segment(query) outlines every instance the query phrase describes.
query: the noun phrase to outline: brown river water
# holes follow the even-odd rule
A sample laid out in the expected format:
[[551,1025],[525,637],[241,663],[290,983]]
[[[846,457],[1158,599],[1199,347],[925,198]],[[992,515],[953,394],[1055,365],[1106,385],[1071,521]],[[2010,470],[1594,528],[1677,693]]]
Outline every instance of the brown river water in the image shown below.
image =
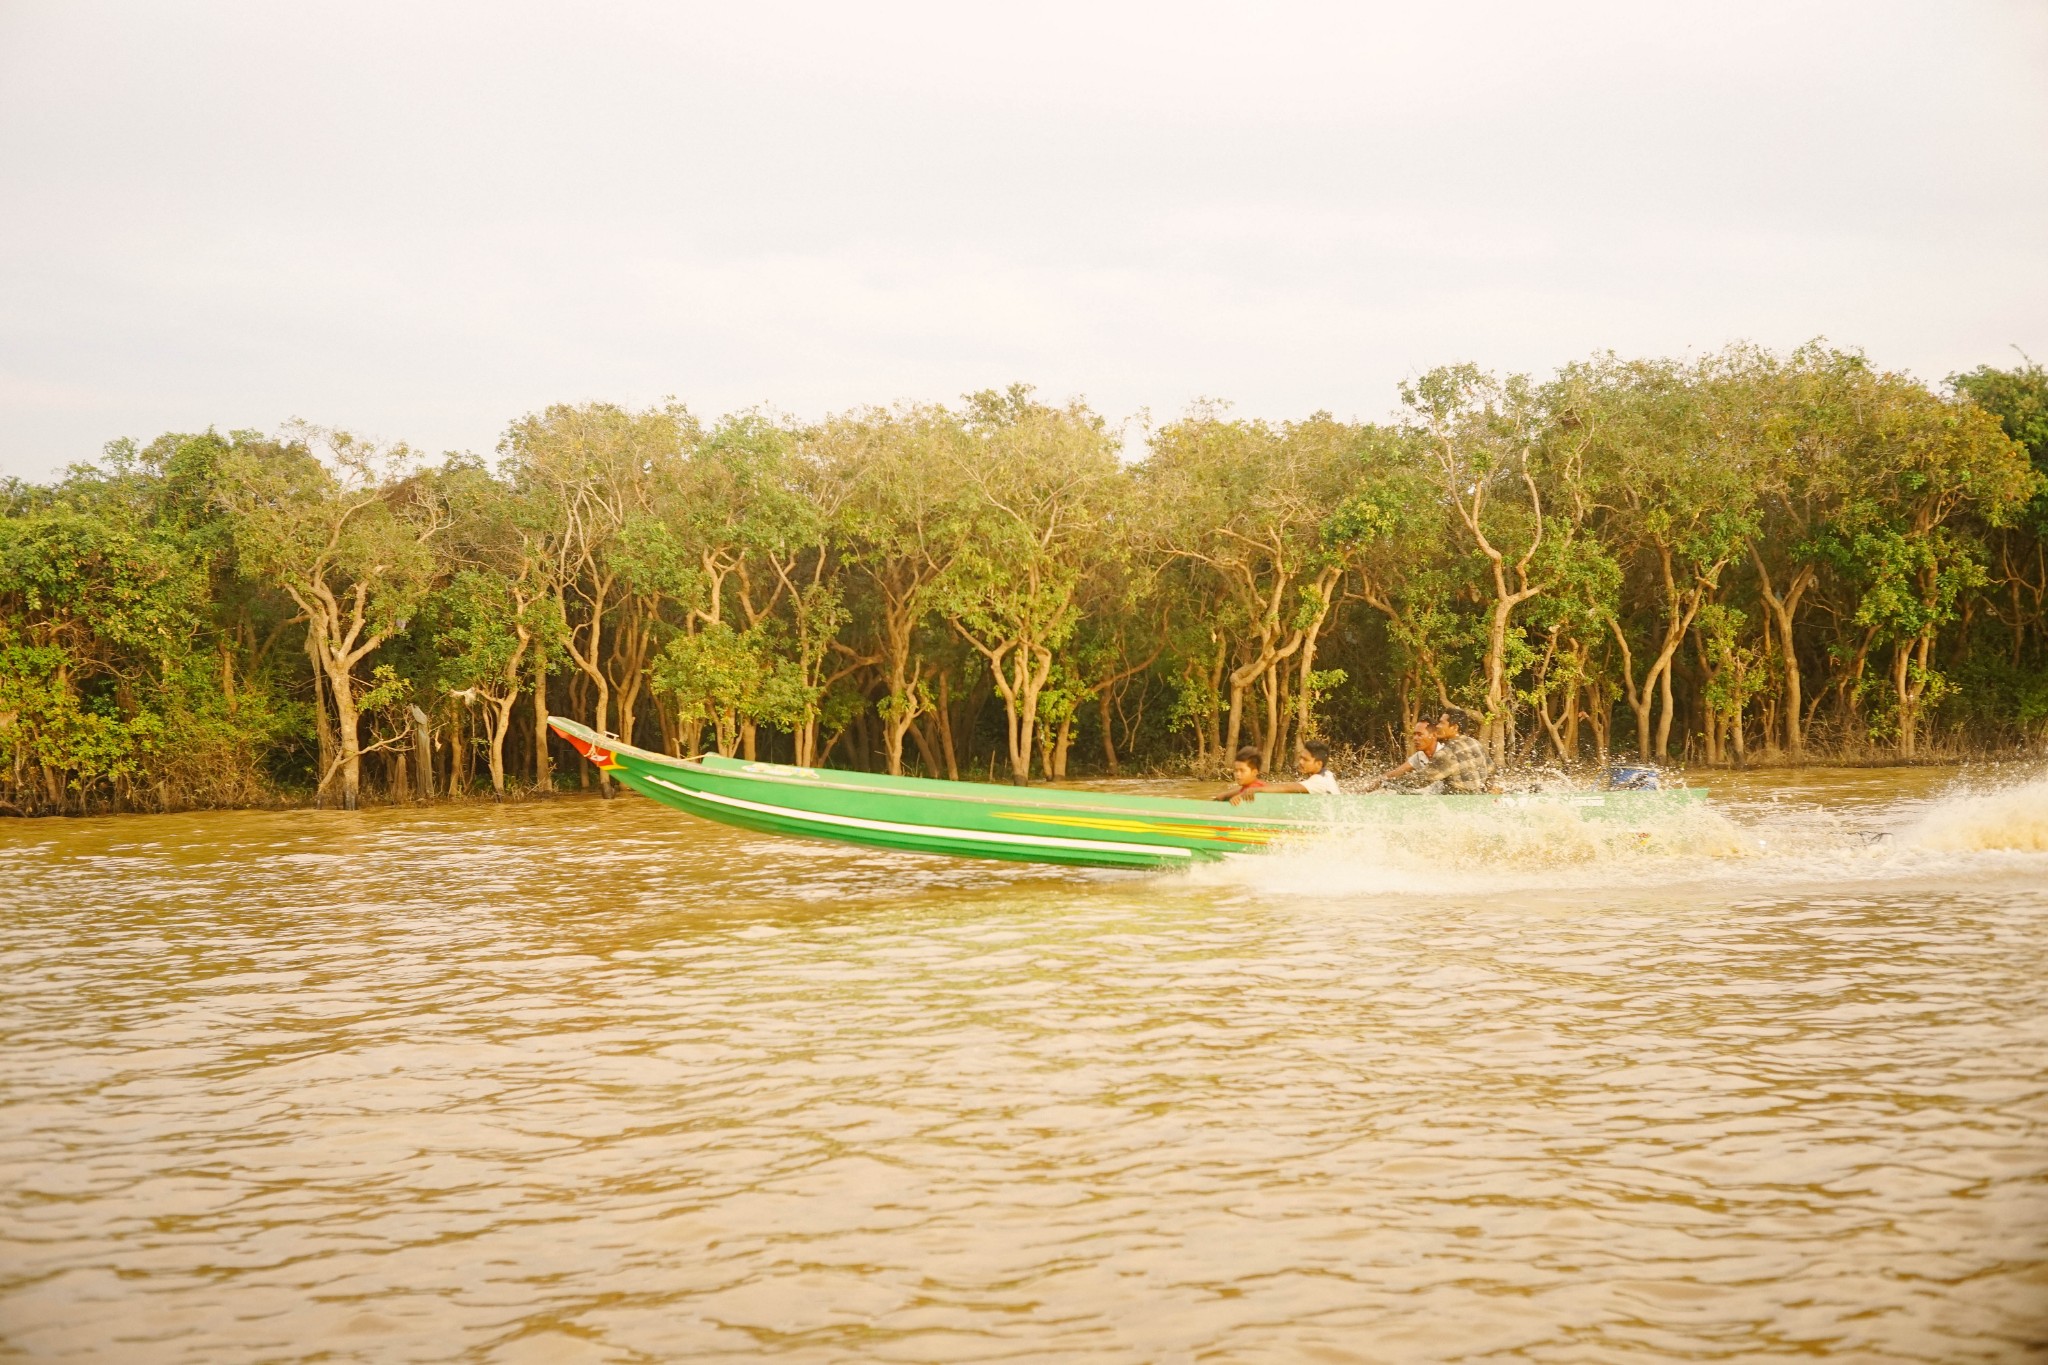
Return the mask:
[[629,796],[488,808],[204,814],[0,824],[0,1359],[131,1362],[1194,1361],[2014,1361],[2048,1356],[2048,777],[1919,769],[1719,779],[1713,808],[1637,830],[1602,830],[1527,810],[1168,874],[1062,871],[853,850],[719,830]]

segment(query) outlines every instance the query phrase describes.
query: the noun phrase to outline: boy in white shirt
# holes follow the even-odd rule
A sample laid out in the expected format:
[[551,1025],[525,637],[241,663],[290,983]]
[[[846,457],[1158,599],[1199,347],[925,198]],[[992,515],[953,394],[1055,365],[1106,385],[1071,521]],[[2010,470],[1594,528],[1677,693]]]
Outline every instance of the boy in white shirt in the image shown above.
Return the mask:
[[1297,770],[1302,776],[1299,782],[1266,784],[1260,789],[1274,793],[1298,793],[1328,795],[1340,794],[1339,783],[1328,765],[1328,745],[1320,741],[1310,741],[1300,746],[1297,755]]

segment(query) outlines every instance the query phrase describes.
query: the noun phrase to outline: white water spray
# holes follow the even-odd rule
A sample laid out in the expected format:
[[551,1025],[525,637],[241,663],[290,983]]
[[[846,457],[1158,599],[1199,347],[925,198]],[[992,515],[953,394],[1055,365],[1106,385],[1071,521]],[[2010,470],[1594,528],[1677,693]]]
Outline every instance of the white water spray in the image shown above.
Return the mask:
[[1901,835],[1901,841],[1919,848],[1959,852],[1988,851],[2048,853],[2048,777],[2042,777],[1991,791],[1956,791],[1937,801],[1921,818]]
[[1185,874],[1200,883],[1234,886],[1280,896],[1353,897],[1493,894],[1659,887],[1702,882],[1748,889],[1988,876],[2048,878],[2048,775],[1994,788],[1958,784],[1932,801],[1904,800],[1846,808],[1803,798],[1795,786],[1766,800],[1738,798],[1652,812],[1628,821],[1588,820],[1564,802],[1534,801],[1443,813],[1442,818],[1353,828],[1301,845],[1198,867]]

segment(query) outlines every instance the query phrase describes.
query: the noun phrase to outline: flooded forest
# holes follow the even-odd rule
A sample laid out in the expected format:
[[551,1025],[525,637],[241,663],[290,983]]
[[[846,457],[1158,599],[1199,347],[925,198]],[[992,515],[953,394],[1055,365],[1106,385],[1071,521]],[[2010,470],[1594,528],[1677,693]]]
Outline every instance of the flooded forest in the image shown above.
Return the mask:
[[652,748],[976,780],[1033,781],[1147,768],[1206,773],[1244,743],[1281,762],[1309,736],[1390,758],[1418,714],[1458,712],[1508,766],[1570,766],[1618,756],[1701,765],[1942,756],[2039,748],[2048,732],[2048,375],[2033,361],[1925,382],[1818,342],[1786,355],[1743,346],[1684,361],[1599,356],[1540,379],[1451,365],[1402,384],[1389,421],[1255,420],[1209,402],[1168,421],[1110,422],[1081,401],[1051,402],[1026,386],[800,420],[757,409],[707,421],[680,404],[552,406],[511,420],[494,455],[427,455],[335,428],[179,433],[114,444],[53,482],[0,484],[0,813],[35,814],[513,794],[596,780],[541,737],[550,711]]

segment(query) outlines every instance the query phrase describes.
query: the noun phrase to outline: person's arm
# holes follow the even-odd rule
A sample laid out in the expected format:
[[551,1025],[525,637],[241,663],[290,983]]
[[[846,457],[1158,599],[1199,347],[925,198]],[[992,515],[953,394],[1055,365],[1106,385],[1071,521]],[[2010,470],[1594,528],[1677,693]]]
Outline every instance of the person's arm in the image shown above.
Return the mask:
[[1261,785],[1258,789],[1275,794],[1307,794],[1310,790],[1304,785],[1297,782],[1281,782]]
[[1367,784],[1366,791],[1374,790],[1385,783],[1406,775],[1414,770],[1416,754],[1412,754],[1409,758],[1379,777]]

